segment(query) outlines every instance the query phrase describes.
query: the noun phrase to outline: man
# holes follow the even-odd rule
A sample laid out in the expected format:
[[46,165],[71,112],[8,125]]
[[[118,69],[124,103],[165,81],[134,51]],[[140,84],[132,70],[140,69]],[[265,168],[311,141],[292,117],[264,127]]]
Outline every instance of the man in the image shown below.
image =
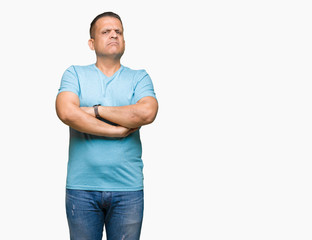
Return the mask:
[[152,123],[156,117],[158,106],[151,79],[145,70],[133,70],[122,65],[120,61],[125,49],[125,44],[122,21],[118,15],[112,12],[106,12],[97,16],[91,23],[89,46],[96,54],[96,63],[88,66],[71,66],[64,72],[56,102],[56,110],[59,118],[70,127],[69,159],[68,163],[66,189],[66,210],[71,240],[102,240],[103,228],[105,224],[107,240],[138,240],[140,236],[143,214],[143,164],[141,158],[142,151],[139,130],[141,126]]

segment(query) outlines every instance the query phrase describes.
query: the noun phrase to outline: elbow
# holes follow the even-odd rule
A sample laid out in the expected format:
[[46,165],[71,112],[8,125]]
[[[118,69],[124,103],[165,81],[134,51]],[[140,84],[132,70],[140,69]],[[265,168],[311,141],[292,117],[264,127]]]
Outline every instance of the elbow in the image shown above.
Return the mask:
[[67,125],[71,124],[72,122],[76,120],[77,116],[77,109],[79,109],[79,100],[77,96],[73,93],[67,92],[62,92],[57,96],[56,100],[55,105],[57,115],[60,120]]
[[68,125],[68,124],[70,120],[69,114],[68,114],[64,111],[58,111],[57,109],[57,115],[60,120],[64,123]]
[[143,121],[143,125],[152,124],[150,123],[154,122],[155,119],[157,114],[157,108],[156,110],[154,109],[149,109],[147,110],[146,110],[142,120]]
[[155,120],[156,114],[151,111],[147,110],[146,109],[143,113],[142,111],[140,115],[134,114],[131,117],[131,119],[126,126],[125,124],[124,126],[130,128],[135,128],[140,127],[144,125],[147,125],[151,123]]
[[152,113],[151,113],[147,115],[144,120],[145,123],[146,124],[151,124],[153,121],[154,123],[154,121],[156,117],[156,115]]
[[64,108],[66,109],[62,108],[64,109],[56,109],[57,115],[58,117],[64,124],[69,125],[73,120],[73,116],[72,111],[69,111],[71,110]]
[[156,99],[152,97],[145,97],[138,101],[137,104],[140,104],[140,108],[139,114],[136,115],[137,119],[136,119],[138,123],[137,124],[141,126],[144,125],[150,124],[151,123],[155,120],[158,110],[158,103]]

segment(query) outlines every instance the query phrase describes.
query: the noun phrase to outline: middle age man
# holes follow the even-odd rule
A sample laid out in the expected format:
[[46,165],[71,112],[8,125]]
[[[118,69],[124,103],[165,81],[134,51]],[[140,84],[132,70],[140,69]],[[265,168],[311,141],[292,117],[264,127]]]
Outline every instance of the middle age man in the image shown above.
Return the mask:
[[142,150],[139,131],[139,127],[154,122],[158,109],[158,103],[156,99],[151,79],[145,70],[133,70],[122,65],[120,61],[125,49],[125,44],[122,21],[116,13],[106,12],[97,16],[91,23],[89,46],[96,54],[96,63],[85,66],[70,66],[63,75],[59,92],[56,101],[56,108],[59,118],[70,127],[70,141],[66,191],[66,209],[71,239],[78,240],[102,240],[103,227],[105,224],[107,240],[139,240],[143,216],[144,199],[143,195]]

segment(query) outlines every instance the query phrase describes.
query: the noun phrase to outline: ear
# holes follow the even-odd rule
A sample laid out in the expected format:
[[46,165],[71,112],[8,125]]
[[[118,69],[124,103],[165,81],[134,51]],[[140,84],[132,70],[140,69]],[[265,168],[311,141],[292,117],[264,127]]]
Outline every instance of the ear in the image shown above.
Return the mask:
[[94,39],[90,38],[88,41],[89,48],[92,50],[94,50]]

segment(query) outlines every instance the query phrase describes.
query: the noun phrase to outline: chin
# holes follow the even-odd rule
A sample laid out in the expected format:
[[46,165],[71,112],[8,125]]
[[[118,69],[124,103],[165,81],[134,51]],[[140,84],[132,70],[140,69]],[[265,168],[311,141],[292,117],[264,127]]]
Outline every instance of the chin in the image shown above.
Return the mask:
[[110,57],[117,58],[121,58],[124,53],[124,50],[120,51],[113,51],[101,52],[95,51],[96,55],[99,57],[107,57],[112,58]]

